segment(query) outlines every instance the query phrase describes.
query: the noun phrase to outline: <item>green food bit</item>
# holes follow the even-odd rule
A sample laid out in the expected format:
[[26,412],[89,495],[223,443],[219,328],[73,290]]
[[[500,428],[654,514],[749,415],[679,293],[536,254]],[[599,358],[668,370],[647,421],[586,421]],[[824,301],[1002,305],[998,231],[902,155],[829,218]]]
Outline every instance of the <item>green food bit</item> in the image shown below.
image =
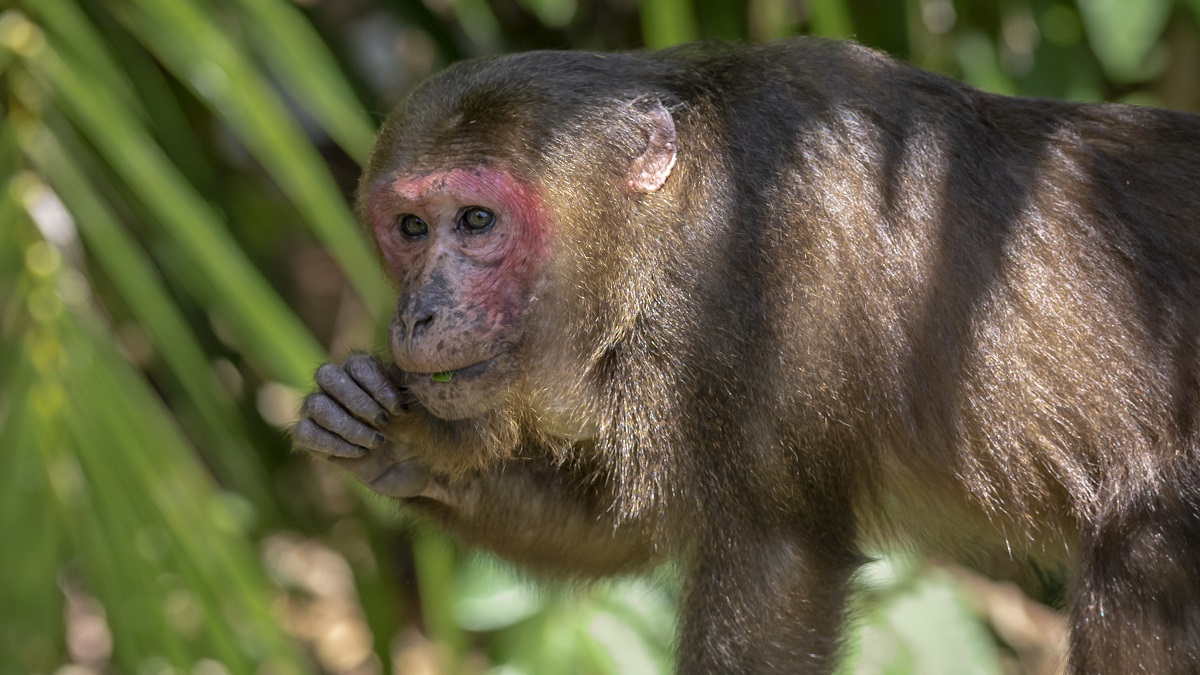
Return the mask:
[[444,372],[435,373],[431,375],[431,380],[439,382],[447,382],[451,380],[452,376],[452,371],[442,371]]

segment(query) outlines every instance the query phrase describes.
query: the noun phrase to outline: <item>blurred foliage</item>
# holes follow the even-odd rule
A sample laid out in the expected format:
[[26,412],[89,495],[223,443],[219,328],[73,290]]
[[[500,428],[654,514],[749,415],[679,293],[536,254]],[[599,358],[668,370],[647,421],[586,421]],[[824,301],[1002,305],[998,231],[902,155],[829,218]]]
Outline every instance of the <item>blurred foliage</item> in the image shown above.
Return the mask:
[[[762,41],[804,32],[853,38],[992,91],[1080,100],[1118,100],[1200,110],[1200,0],[895,0],[374,0],[4,0],[0,8],[0,546],[0,673],[433,673],[650,673],[668,671],[674,601],[670,575],[541,592],[494,560],[470,556],[291,454],[283,434],[317,364],[352,348],[380,344],[379,326],[389,310],[387,285],[346,204],[380,116],[417,81],[454,59],[518,49],[659,47],[699,38]],[[875,562],[866,572],[846,673],[992,673],[1020,664],[1022,646],[984,608],[987,587],[903,557]]]

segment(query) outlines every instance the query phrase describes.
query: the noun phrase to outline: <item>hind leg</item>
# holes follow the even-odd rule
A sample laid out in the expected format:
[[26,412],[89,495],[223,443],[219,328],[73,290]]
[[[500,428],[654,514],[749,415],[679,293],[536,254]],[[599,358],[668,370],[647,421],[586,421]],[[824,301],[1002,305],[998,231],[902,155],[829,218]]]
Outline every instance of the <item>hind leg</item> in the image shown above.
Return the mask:
[[1072,629],[1070,671],[1078,674],[1109,673],[1115,674],[1151,673],[1157,675],[1200,673],[1200,503],[1193,494],[1200,483],[1188,483],[1187,496],[1141,495],[1139,499],[1127,494],[1112,500],[1112,508],[1082,533],[1077,582],[1071,616]]

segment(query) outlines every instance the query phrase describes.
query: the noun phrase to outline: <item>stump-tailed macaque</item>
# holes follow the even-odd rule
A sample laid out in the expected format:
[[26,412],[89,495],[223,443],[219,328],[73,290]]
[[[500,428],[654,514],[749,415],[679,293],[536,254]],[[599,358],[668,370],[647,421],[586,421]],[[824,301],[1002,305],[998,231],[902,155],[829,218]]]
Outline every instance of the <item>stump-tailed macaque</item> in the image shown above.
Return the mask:
[[1083,105],[988,95],[854,44],[800,38],[760,47],[692,46],[654,53],[539,52],[459,63],[421,85],[386,119],[361,181],[357,205],[399,290],[386,357],[359,355],[321,367],[294,436],[296,447],[343,466],[371,488],[424,514],[470,545],[483,547],[534,570],[585,576],[632,572],[673,556],[686,574],[676,666],[681,673],[825,673],[833,669],[848,586],[866,551],[894,542],[974,561],[998,555],[1068,571],[1069,669],[1076,673],[1199,673],[1200,645],[1200,116],[1120,105]]

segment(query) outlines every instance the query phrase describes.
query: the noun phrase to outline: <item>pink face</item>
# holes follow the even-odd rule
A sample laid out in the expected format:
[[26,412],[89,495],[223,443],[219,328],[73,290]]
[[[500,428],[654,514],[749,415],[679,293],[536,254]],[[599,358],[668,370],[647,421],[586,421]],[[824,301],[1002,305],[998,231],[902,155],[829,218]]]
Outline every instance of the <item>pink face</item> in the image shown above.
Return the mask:
[[535,189],[501,169],[481,166],[400,177],[377,185],[369,197],[369,221],[390,275],[398,282],[400,293],[388,338],[395,363],[410,375],[407,386],[433,414],[452,420],[479,414],[495,406],[518,374],[517,351],[522,342],[534,284],[541,275],[548,245],[549,227],[543,203]]

